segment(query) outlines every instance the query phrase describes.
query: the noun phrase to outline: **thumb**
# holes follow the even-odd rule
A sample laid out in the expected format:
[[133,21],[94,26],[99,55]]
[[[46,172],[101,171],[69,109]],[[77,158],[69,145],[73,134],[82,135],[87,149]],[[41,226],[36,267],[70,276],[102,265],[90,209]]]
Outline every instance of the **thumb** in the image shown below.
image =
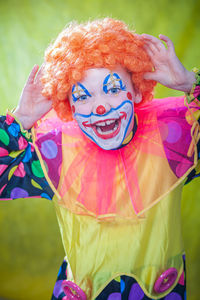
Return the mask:
[[145,80],[151,80],[158,81],[158,74],[155,72],[146,72],[143,77]]

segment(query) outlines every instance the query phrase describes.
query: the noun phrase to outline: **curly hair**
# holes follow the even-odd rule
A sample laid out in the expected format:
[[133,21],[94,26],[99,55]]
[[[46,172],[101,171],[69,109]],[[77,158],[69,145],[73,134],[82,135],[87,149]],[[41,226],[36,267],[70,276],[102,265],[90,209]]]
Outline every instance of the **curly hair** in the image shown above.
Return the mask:
[[67,121],[72,119],[72,115],[70,105],[67,96],[73,84],[81,80],[84,76],[84,71],[91,68],[99,68],[103,67],[112,70],[119,64],[132,74],[131,75],[135,90],[141,91],[143,101],[148,101],[152,99],[153,95],[153,89],[156,83],[153,81],[143,79],[143,74],[153,70],[153,65],[151,61],[143,47],[144,43],[142,39],[136,34],[128,29],[127,25],[120,21],[108,18],[89,22],[85,24],[80,24],[72,23],[61,32],[53,44],[48,47],[45,53],[45,65],[42,79],[43,87],[43,95],[53,100],[53,106],[58,115],[62,120]]

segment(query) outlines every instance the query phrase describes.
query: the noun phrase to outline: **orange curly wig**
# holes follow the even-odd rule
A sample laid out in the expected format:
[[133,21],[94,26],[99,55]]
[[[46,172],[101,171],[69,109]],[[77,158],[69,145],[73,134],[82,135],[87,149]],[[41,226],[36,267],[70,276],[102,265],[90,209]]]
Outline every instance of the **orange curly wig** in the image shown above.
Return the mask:
[[70,105],[67,96],[73,84],[81,80],[84,76],[84,71],[90,68],[99,68],[103,67],[112,70],[118,65],[122,66],[131,73],[134,88],[142,93],[142,100],[147,101],[151,100],[153,96],[153,89],[156,83],[153,81],[143,79],[143,74],[153,70],[153,65],[143,47],[144,43],[138,35],[128,29],[128,28],[123,22],[108,18],[102,20],[98,20],[84,24],[71,24],[61,32],[53,44],[48,47],[45,53],[45,65],[42,79],[43,87],[43,95],[53,100],[53,106],[58,115],[62,120],[67,121],[72,120],[72,115]]

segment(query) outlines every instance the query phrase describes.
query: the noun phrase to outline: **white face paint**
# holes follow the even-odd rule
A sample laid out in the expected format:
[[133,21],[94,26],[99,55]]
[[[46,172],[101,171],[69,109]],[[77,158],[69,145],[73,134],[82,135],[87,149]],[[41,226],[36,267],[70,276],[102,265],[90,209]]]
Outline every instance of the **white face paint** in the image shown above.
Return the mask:
[[71,106],[74,113],[74,117],[77,121],[80,128],[89,138],[102,148],[106,150],[116,149],[122,144],[124,140],[130,133],[134,124],[134,106],[133,101],[135,100],[140,101],[140,96],[137,95],[137,100],[129,73],[123,68],[120,67],[111,72],[110,70],[103,68],[91,69],[87,70],[85,79],[73,86],[72,93],[69,97]]
[[89,115],[82,115],[77,113],[76,112],[74,116],[83,132],[98,145],[102,148],[106,150],[115,149],[119,147],[122,143],[127,133],[130,123],[132,123],[133,115],[133,105],[131,101],[124,101],[121,105],[116,108],[112,108],[109,112],[101,116],[92,113]]

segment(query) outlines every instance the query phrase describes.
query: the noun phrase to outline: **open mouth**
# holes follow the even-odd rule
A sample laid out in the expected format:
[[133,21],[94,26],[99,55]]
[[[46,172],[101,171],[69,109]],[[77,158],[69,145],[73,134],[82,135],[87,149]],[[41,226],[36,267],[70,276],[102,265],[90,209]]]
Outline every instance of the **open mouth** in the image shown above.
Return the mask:
[[120,132],[121,126],[121,121],[124,117],[125,120],[127,117],[127,116],[126,112],[120,112],[121,116],[118,118],[112,118],[101,120],[99,120],[93,123],[88,123],[88,121],[86,121],[82,122],[82,124],[85,128],[90,127],[91,127],[97,136],[103,139],[109,139],[114,137]]
[[97,136],[103,139],[107,139],[115,137],[119,132],[120,130],[121,124],[121,120],[120,118],[118,119],[112,119],[101,121],[95,122],[97,123],[91,124],[91,125],[94,131]]

